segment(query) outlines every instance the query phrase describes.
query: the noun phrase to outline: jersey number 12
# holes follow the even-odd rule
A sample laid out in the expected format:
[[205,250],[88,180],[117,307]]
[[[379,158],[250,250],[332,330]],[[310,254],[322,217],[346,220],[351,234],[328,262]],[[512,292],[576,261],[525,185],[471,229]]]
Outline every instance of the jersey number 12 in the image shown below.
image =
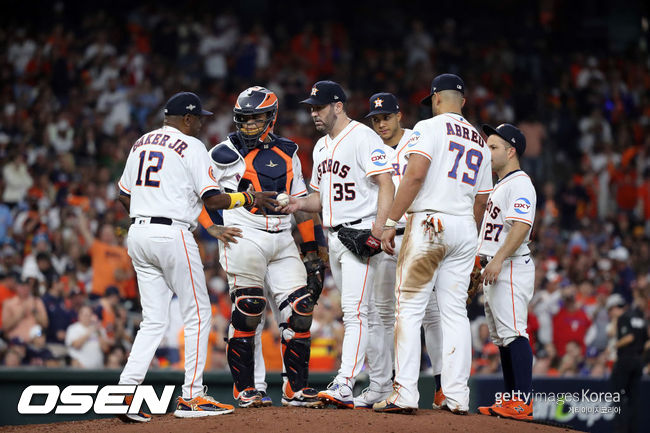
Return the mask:
[[[143,168],[146,160],[155,162],[149,165],[146,170],[144,182],[144,186],[149,187],[160,187],[160,181],[151,179],[151,173],[157,173],[162,167],[164,159],[164,154],[161,152],[143,150],[139,155],[139,163],[137,179],[135,185],[140,186],[143,184],[142,177]],[[148,158],[146,157],[148,152]]]

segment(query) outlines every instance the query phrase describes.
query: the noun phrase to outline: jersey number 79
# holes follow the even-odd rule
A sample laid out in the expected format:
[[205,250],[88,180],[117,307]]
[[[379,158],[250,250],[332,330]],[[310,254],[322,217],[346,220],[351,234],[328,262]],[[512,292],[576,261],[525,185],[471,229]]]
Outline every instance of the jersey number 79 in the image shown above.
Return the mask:
[[465,165],[473,174],[464,171],[462,177],[462,182],[472,186],[476,184],[478,171],[483,160],[483,156],[481,152],[475,149],[471,148],[465,153],[465,146],[453,141],[449,141],[449,151],[457,151],[457,153],[453,167],[448,173],[448,178],[457,179],[457,174],[459,163],[464,153],[466,155],[465,160]]

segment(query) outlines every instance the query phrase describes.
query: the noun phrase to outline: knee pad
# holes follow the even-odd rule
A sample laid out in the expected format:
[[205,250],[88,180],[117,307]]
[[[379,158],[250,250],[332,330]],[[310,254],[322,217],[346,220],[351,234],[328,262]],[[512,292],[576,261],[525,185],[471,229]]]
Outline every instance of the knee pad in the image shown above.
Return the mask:
[[247,332],[254,331],[261,321],[266,305],[266,300],[263,295],[263,288],[245,288],[236,290],[232,293],[231,297],[234,307],[232,315],[232,324],[235,330]]
[[289,328],[298,333],[302,333],[309,332],[312,323],[313,311],[315,303],[312,294],[304,287],[291,293],[285,302],[291,307],[291,315],[288,321]]

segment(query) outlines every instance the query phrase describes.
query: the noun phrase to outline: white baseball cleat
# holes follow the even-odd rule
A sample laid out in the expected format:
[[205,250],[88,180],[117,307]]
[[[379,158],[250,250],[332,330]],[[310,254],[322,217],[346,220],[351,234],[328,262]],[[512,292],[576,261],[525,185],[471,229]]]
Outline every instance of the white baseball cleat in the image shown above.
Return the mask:
[[339,383],[335,380],[328,385],[327,389],[318,393],[318,398],[325,404],[333,404],[341,408],[354,408],[354,400],[351,387],[346,384]]
[[360,395],[354,398],[354,409],[372,409],[374,404],[386,399],[391,395],[392,389],[388,391],[382,392],[374,390],[369,387],[364,389]]

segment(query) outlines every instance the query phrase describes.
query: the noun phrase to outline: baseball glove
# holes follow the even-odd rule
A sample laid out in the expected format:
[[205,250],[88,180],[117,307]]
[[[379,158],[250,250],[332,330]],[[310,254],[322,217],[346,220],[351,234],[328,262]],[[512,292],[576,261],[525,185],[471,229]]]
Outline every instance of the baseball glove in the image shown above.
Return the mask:
[[363,259],[377,254],[381,252],[381,241],[373,236],[370,229],[360,230],[344,227],[338,231],[338,237],[342,244],[357,256]]
[[307,290],[311,293],[315,304],[320,296],[323,288],[325,265],[319,258],[306,261],[304,263],[307,273]]
[[471,304],[474,298],[482,289],[482,267],[479,256],[475,256],[475,263],[470,275],[470,281],[468,289],[467,305]]

